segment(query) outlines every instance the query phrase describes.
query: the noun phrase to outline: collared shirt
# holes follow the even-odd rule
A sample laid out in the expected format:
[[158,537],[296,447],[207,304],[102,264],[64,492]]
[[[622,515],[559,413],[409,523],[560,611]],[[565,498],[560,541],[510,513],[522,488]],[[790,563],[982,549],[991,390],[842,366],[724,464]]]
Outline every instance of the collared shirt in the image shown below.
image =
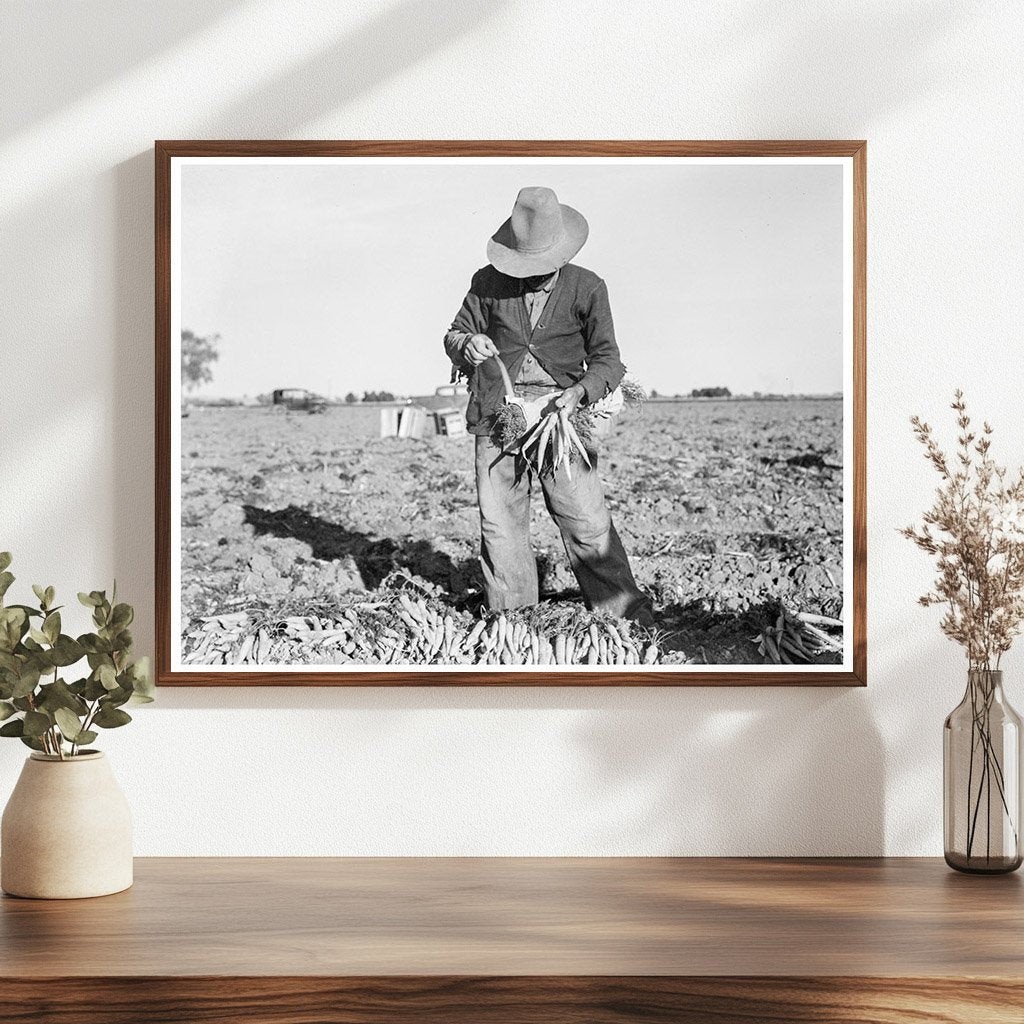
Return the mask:
[[[531,328],[536,328],[544,308],[558,278],[560,272],[556,270],[540,289],[532,291],[527,290],[524,282],[523,298],[529,315]],[[556,382],[537,361],[532,351],[526,353],[515,384],[558,386]]]

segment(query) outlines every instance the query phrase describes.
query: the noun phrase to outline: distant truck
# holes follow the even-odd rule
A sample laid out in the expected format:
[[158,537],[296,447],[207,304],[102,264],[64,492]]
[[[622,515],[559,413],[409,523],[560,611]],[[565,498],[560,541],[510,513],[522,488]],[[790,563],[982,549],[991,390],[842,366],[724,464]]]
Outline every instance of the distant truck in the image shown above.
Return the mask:
[[443,411],[454,410],[465,413],[469,400],[468,388],[463,384],[448,384],[436,387],[434,395],[426,396],[417,396],[410,399],[411,403],[432,411]]
[[328,401],[321,395],[306,389],[292,388],[285,388],[272,391],[272,409],[279,412],[296,411],[302,411],[312,414],[321,414],[325,412]]

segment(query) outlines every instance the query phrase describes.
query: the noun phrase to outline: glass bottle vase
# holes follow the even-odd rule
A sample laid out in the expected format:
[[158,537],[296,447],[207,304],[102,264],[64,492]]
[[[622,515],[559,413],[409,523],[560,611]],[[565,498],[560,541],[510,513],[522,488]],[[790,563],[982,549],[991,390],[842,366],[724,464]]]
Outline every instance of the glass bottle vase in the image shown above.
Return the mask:
[[951,868],[970,873],[1004,873],[1016,870],[1022,863],[1021,834],[1021,718],[1005,700],[1000,670],[971,669],[964,698],[944,722],[944,858]]

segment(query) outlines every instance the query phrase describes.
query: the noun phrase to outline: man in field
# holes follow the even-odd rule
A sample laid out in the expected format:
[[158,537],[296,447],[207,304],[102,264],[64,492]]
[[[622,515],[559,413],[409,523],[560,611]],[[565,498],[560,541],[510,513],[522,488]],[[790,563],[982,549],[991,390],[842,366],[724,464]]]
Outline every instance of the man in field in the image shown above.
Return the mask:
[[503,361],[518,396],[530,403],[567,410],[570,415],[583,403],[594,403],[615,390],[625,373],[617,347],[606,285],[595,273],[569,262],[587,240],[588,224],[578,211],[559,203],[551,188],[529,187],[519,191],[512,213],[487,243],[488,265],[475,273],[461,307],[445,337],[445,349],[454,366],[453,377],[468,377],[470,392],[466,426],[475,437],[476,482],[481,521],[481,559],[489,608],[500,610],[538,603],[537,568],[529,536],[531,488],[538,479],[548,510],[559,529],[572,568],[589,608],[651,625],[650,600],[637,588],[625,551],[608,512],[597,470],[577,462],[570,479],[567,466],[540,474],[524,471],[515,454],[502,454],[491,440],[495,417],[506,397],[497,359]]

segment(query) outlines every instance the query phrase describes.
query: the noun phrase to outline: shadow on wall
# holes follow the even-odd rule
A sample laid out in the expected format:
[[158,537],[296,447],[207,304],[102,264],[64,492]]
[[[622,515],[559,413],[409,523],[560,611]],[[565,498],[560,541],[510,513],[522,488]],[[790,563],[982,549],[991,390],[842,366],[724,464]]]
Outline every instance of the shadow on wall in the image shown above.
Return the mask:
[[[154,607],[152,514],[141,529],[133,495],[151,492],[154,470],[152,433],[153,331],[153,154],[148,150],[116,166],[111,173],[117,228],[115,241],[116,353],[114,372],[113,434],[117,452],[113,483],[125,509],[112,526],[117,578],[134,581],[131,598],[137,608]],[[339,108],[463,34],[468,33],[503,5],[481,0],[462,1],[410,0],[382,11],[342,39],[327,40],[321,52],[269,80],[242,102],[205,119],[197,137],[229,138],[237,134],[239,125],[258,124],[257,137],[285,136],[310,119]],[[153,643],[139,622],[138,649],[152,649]],[[155,122],[154,133],[166,136],[168,132]],[[149,593],[141,589],[143,580],[150,583]]]
[[[605,856],[628,855],[877,855],[884,851],[886,782],[882,738],[871,716],[868,690],[833,688],[514,688],[216,688],[203,690],[164,688],[148,716],[179,708],[210,711],[251,710],[263,722],[267,712],[295,710],[361,717],[369,711],[384,736],[390,721],[398,736],[409,728],[409,713],[454,712],[453,718],[437,741],[437,759],[458,762],[465,756],[458,712],[470,723],[476,710],[534,713],[550,711],[557,745],[551,752],[551,770],[535,763],[514,768],[527,753],[517,750],[516,729],[510,729],[500,757],[508,760],[508,785],[518,776],[548,776],[549,791],[537,799],[548,814],[552,803],[563,808],[561,848]],[[386,789],[422,788],[422,778],[392,755],[385,755],[390,771],[413,772],[406,781],[391,776]],[[520,849],[512,831],[494,836],[495,854]],[[421,852],[444,855],[437,836],[423,834]],[[449,849],[477,851],[472,837],[451,836]],[[399,842],[408,843],[418,829],[409,821]],[[509,793],[509,801],[522,813],[522,797]],[[433,765],[427,774],[441,781],[445,773]],[[559,852],[556,837],[547,851]]]
[[[172,4],[148,5],[143,18],[133,3],[94,1],[59,5],[60,30],[55,32],[53,23],[35,3],[8,3],[0,13],[3,37],[19,41],[5,52],[5,76],[8,81],[33,82],[33,89],[19,95],[13,88],[0,107],[0,138],[5,138],[39,120],[72,106],[79,97],[102,87],[137,66],[207,29],[218,18],[238,8],[238,0],[206,0],[201,4]],[[117,46],[110,46],[111,37],[116,36]],[[74,67],[74,74],[65,73],[68,67]]]
[[[987,12],[947,0],[925,5],[892,5],[869,12],[855,6],[835,5],[808,18],[805,8],[793,7],[789,17],[775,5],[751,4],[733,26],[734,46],[758,53],[758,60],[735,59],[730,65],[738,77],[746,70],[746,80],[736,92],[735,103],[740,107],[748,106],[756,126],[749,138],[863,138],[871,136],[865,114],[873,121],[913,102],[928,92],[948,87],[948,64],[935,60],[935,44],[968,20],[981,21]],[[891,67],[897,61],[900,74],[878,74],[875,69]],[[785,96],[787,101],[766,106],[766,97]]]
[[[725,853],[737,856],[833,856],[878,855],[884,844],[885,785],[882,743],[862,690],[780,688],[769,692],[745,687],[671,692],[651,705],[643,691],[625,697],[616,714],[588,716],[576,730],[574,739],[593,766],[595,794],[605,805],[600,834],[590,836],[589,845],[612,854],[646,848],[685,857]],[[836,743],[837,722],[846,741]]]
[[[591,805],[601,809],[599,830],[584,838],[594,852],[618,853],[644,848],[675,853],[880,853],[886,833],[884,743],[900,743],[901,736],[881,736],[870,712],[875,691],[824,689],[450,689],[165,689],[149,714],[214,707],[263,711],[281,708],[324,711],[519,710],[575,712],[563,740],[589,777]],[[85,183],[75,180],[22,207],[3,227],[13,237],[39,238],[38,224],[61,223],[25,256],[37,269],[20,301],[27,308],[59,308],[53,324],[64,324],[64,335],[38,339],[41,354],[84,367],[92,360],[75,351],[81,321],[104,292],[103,275],[113,272],[115,350],[83,386],[113,388],[107,433],[96,437],[94,462],[69,468],[58,485],[72,495],[77,473],[112,479],[118,511],[110,530],[113,569],[139,610],[152,606],[152,343],[153,318],[152,153],[148,149]],[[730,61],[729,68],[749,67],[749,80],[731,87],[737,101],[746,90],[759,101],[749,105],[748,135],[862,137],[872,117],[943,84],[943,65],[928,61],[930,43],[950,31],[963,9],[942,4],[897,8],[883,16],[771,20],[766,12],[734,24],[722,51],[761,52],[761,61]],[[407,0],[376,14],[342,38],[324,37],[317,52],[271,77],[248,94],[183,125],[152,120],[154,136],[237,137],[292,135],[473,31],[504,5],[483,0]],[[73,103],[72,87],[81,94],[98,89],[133,65],[185,44],[217,18],[239,9],[234,2],[175,6],[162,22],[128,17],[140,35],[82,76],[51,75],[54,87],[29,106],[8,108],[2,125],[8,134]],[[96,2],[68,7],[68,16],[120,33],[124,4]],[[114,267],[84,264],[76,279],[81,293],[52,295],[52,284],[67,277],[61,267],[107,247],[114,249]],[[897,729],[903,735],[937,728],[925,704],[911,711]],[[70,542],[86,547],[97,526],[84,514],[69,523]],[[904,78],[869,74],[896,53],[906,65]],[[95,219],[111,204],[113,237],[95,239]],[[139,615],[138,644],[144,651],[154,644],[149,616]],[[872,648],[872,661],[898,673],[900,656]],[[20,22],[37,14],[28,4],[16,26],[19,40],[44,31]],[[824,38],[836,49],[836,61],[817,58]],[[760,105],[765,95],[787,97],[769,112]],[[72,26],[65,35],[78,53],[82,34]],[[826,96],[834,130],[820,108]],[[930,782],[942,765],[924,768]],[[864,98],[864,86],[885,91]],[[911,785],[910,775],[888,785]]]
[[257,111],[260,137],[289,136],[315,117],[339,110],[359,94],[367,92],[471,32],[506,6],[508,0],[408,0],[384,9],[315,56],[274,77],[217,115],[210,129],[222,132],[211,137],[230,137],[237,125],[251,124]]

